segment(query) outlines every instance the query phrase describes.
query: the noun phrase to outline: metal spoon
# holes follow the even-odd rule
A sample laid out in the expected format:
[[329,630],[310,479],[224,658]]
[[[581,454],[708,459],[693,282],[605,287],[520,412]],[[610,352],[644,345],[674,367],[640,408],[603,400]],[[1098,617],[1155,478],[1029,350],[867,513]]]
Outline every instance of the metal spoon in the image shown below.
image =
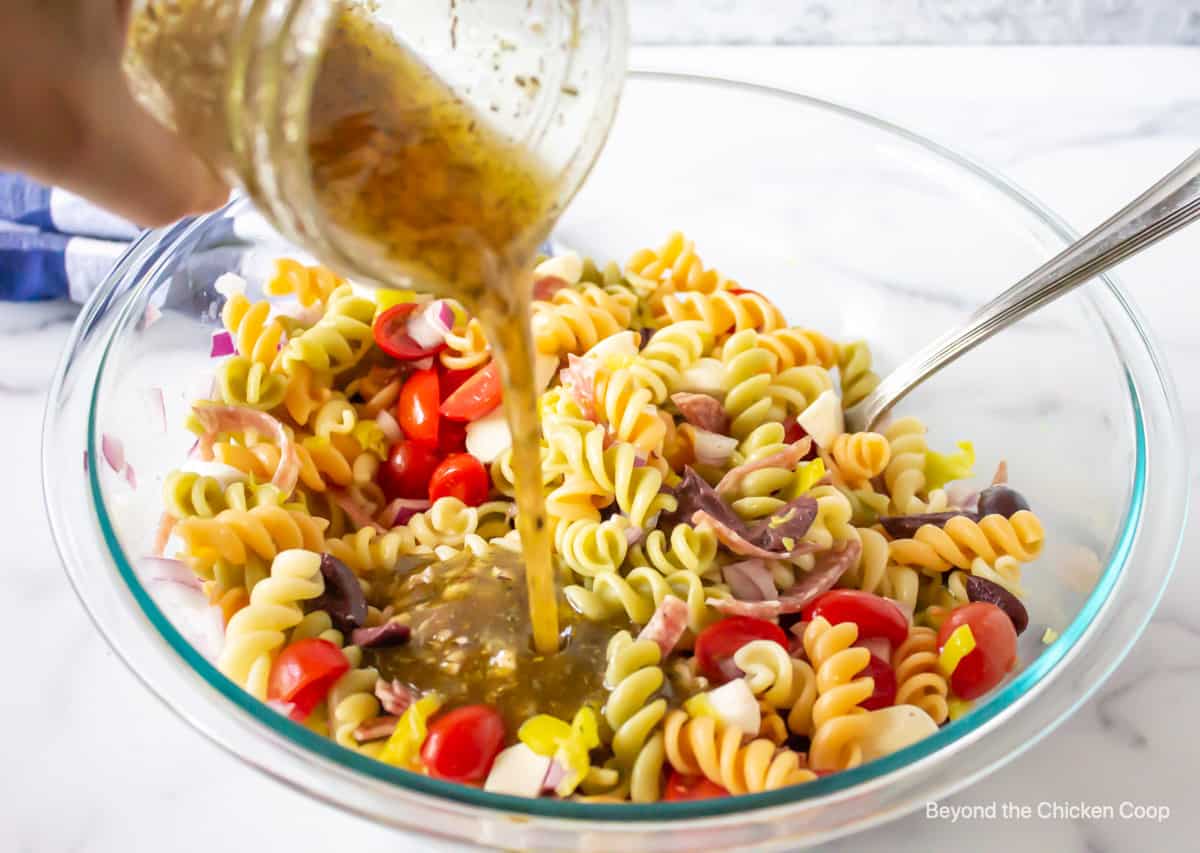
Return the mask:
[[1116,214],[978,310],[961,326],[935,339],[889,373],[872,392],[845,413],[846,430],[854,432],[868,430],[917,385],[999,331],[1200,217],[1200,150]]

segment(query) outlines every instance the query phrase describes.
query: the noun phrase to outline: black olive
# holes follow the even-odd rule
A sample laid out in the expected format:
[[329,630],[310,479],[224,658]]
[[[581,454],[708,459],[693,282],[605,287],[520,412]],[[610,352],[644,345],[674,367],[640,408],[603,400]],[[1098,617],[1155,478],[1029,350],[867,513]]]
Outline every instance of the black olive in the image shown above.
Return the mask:
[[1025,607],[1018,598],[998,584],[975,576],[968,576],[965,583],[968,599],[972,602],[984,602],[993,604],[1002,610],[1010,619],[1018,635],[1022,633],[1028,627],[1028,613]]
[[1005,485],[994,485],[982,491],[979,496],[978,509],[980,516],[998,514],[1008,518],[1020,510],[1029,510],[1030,506],[1023,496],[1017,491]]
[[345,633],[360,627],[365,623],[367,616],[367,605],[360,581],[346,565],[332,556],[325,553],[321,560],[321,571],[325,584],[325,589],[321,596],[311,601],[310,610],[322,610],[327,611],[336,629]]
[[893,538],[912,538],[920,527],[929,524],[941,528],[952,518],[958,516],[965,516],[976,522],[980,517],[975,513],[964,509],[944,512],[918,514],[903,516],[881,516],[877,520]]

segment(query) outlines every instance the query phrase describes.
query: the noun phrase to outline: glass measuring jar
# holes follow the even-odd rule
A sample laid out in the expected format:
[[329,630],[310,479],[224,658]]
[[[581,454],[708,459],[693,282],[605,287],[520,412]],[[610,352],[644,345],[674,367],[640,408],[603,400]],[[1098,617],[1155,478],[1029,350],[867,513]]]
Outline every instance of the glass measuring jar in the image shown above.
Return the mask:
[[[159,118],[177,130],[231,185],[243,190],[282,233],[337,270],[360,281],[395,287],[406,277],[424,288],[445,291],[456,270],[402,256],[382,238],[330,213],[330,198],[319,195],[329,176],[320,170],[318,138],[336,120],[342,148],[350,119],[410,93],[381,87],[371,92],[373,68],[335,66],[340,50],[379,50],[395,39],[413,70],[430,71],[406,109],[456,109],[479,120],[479,127],[456,128],[452,141],[459,150],[482,134],[488,150],[506,149],[514,161],[537,165],[536,207],[499,228],[514,256],[529,255],[584,179],[601,148],[613,119],[623,79],[627,46],[627,18],[624,0],[441,0],[348,2],[344,0],[137,0],[133,10],[125,64],[135,93]],[[371,126],[353,140],[363,159],[387,157],[389,152],[368,138],[380,128]],[[521,197],[518,179],[493,186],[507,197]],[[349,21],[371,26],[347,33]]]

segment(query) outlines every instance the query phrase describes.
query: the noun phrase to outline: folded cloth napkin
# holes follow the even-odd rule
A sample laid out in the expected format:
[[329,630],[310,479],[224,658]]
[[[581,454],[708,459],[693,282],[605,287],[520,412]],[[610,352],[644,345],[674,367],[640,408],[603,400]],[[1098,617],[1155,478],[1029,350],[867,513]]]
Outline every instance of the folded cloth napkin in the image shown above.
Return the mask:
[[141,231],[137,226],[65,190],[45,186],[18,174],[0,172],[0,300],[26,301],[65,298],[82,303],[103,280],[115,262]]

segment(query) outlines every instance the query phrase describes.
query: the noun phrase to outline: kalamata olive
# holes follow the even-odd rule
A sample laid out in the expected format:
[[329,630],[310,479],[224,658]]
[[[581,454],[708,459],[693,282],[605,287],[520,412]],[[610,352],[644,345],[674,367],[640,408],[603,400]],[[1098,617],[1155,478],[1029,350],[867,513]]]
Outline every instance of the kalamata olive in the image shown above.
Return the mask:
[[1028,626],[1028,614],[1026,608],[1018,598],[1001,586],[991,581],[974,576],[968,576],[965,583],[968,599],[972,602],[983,602],[990,603],[1000,608],[1011,620],[1017,635],[1021,634]]
[[406,643],[411,635],[411,629],[409,625],[393,622],[388,622],[379,626],[367,628],[356,628],[351,635],[351,643],[363,648],[376,648],[400,645]]
[[1018,511],[1031,509],[1029,504],[1019,492],[1005,485],[994,485],[982,491],[979,496],[977,507],[980,517],[995,514],[1009,518]]
[[903,516],[881,516],[877,520],[893,538],[912,538],[921,526],[928,524],[941,528],[952,518],[958,516],[965,516],[976,522],[980,516],[976,513],[965,509],[943,512],[918,514]]
[[310,610],[322,610],[327,611],[335,627],[344,633],[360,627],[364,624],[367,617],[367,603],[360,583],[357,577],[343,562],[327,554],[322,556],[320,567],[325,584],[324,592],[310,604]]

